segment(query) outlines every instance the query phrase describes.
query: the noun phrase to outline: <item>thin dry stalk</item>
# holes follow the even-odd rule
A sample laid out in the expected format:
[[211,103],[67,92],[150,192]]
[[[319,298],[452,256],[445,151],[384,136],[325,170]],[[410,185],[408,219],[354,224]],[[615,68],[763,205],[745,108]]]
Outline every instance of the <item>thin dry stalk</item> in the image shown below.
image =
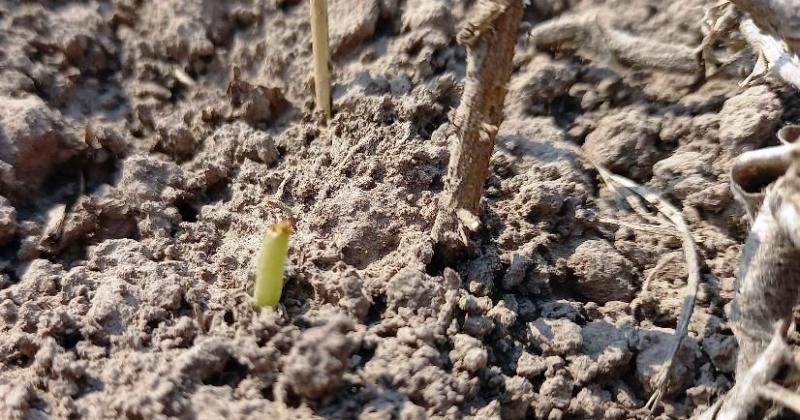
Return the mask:
[[329,62],[330,58],[328,26],[328,13],[327,0],[310,0],[311,29],[312,33],[312,45],[315,87],[316,105],[317,110],[321,111],[326,121],[331,117],[332,113],[331,109],[330,76],[330,71]]
[[522,0],[480,0],[475,7],[472,17],[458,35],[457,40],[467,49],[467,76],[461,101],[451,120],[453,132],[450,159],[444,192],[439,204],[440,208],[433,231],[434,238],[446,249],[454,252],[466,246],[467,229],[477,229],[475,222],[479,213],[483,187],[489,172],[489,160],[494,149],[496,133],[501,122],[503,105],[512,68],[518,27],[523,11]]
[[656,234],[665,235],[678,236],[680,233],[672,226],[660,224],[656,225],[648,225],[628,222],[611,218],[599,218],[597,222],[604,224],[609,224],[632,229]]
[[651,410],[655,408],[668,389],[669,381],[669,374],[672,368],[674,360],[683,339],[687,335],[689,323],[694,307],[700,280],[700,272],[697,247],[690,230],[679,210],[664,200],[657,194],[629,179],[612,173],[596,162],[592,162],[604,180],[606,184],[619,186],[647,201],[669,220],[680,233],[688,275],[687,284],[675,334],[675,339],[669,353],[669,359],[659,375],[655,391],[645,406]]
[[642,285],[641,294],[643,295],[649,292],[650,285],[655,275],[663,269],[663,267],[672,262],[675,258],[675,254],[670,254],[665,258],[664,258],[658,262],[651,272],[646,278]]

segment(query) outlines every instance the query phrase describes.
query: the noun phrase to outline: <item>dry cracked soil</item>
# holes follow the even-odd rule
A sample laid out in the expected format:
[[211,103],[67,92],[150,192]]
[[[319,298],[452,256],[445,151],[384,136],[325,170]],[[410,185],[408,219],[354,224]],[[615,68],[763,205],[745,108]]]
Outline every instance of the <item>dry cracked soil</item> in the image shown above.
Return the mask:
[[[731,387],[737,346],[725,316],[746,231],[743,209],[732,200],[727,174],[732,157],[775,142],[774,133],[781,125],[800,121],[797,93],[770,82],[740,89],[738,79],[721,77],[690,90],[691,77],[621,68],[612,62],[582,60],[564,51],[535,51],[525,34],[541,21],[597,7],[612,13],[615,28],[666,42],[698,45],[703,0],[532,0],[520,29],[513,72],[484,198],[481,229],[473,235],[470,253],[455,263],[443,263],[430,236],[448,160],[447,121],[463,87],[466,54],[454,38],[474,1],[446,0],[330,0],[334,117],[326,127],[314,120],[308,2],[300,0],[148,0],[0,2],[0,419],[237,419],[260,418],[423,419],[616,419],[647,418],[644,407],[668,354],[687,277],[679,237],[634,228],[642,222],[600,179],[584,155],[659,192],[682,210],[700,247],[702,283],[688,337],[681,348],[659,418],[689,418]],[[291,217],[294,225],[281,310],[254,309],[250,302],[255,254],[266,226]]]

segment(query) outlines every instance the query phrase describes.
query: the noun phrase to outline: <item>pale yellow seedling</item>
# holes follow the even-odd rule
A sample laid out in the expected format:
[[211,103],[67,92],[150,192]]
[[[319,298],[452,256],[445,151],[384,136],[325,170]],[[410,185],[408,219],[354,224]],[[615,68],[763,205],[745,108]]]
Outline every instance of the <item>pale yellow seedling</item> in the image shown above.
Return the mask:
[[284,268],[288,250],[289,241],[292,230],[290,222],[280,222],[269,227],[263,238],[261,248],[257,258],[256,277],[253,295],[254,304],[259,307],[274,306],[279,302],[284,282]]

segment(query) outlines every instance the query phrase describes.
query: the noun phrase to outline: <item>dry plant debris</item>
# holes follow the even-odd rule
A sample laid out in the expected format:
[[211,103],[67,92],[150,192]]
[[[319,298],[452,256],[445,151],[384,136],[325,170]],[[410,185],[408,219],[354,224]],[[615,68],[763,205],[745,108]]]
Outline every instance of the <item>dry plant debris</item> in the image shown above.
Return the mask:
[[706,419],[747,419],[759,409],[759,403],[764,399],[778,402],[793,410],[800,408],[797,402],[800,396],[771,382],[781,368],[788,364],[797,369],[791,349],[785,341],[787,330],[793,319],[792,310],[800,300],[800,144],[788,143],[796,130],[789,128],[781,131],[779,136],[784,145],[743,153],[733,164],[730,177],[734,195],[745,207],[753,225],[742,253],[737,288],[729,316],[739,346],[735,386],[699,418]]
[[758,407],[760,392],[778,372],[791,357],[790,349],[785,341],[785,336],[788,324],[779,321],[775,326],[771,341],[749,369],[738,377],[736,384],[724,397],[720,399],[705,412],[699,416],[697,420],[744,420],[749,418]]
[[521,0],[480,0],[474,7],[472,15],[457,37],[458,42],[467,49],[467,75],[460,104],[450,118],[453,131],[451,153],[447,174],[445,191],[440,201],[440,210],[433,230],[435,239],[446,249],[455,250],[464,248],[468,242],[467,229],[477,229],[484,184],[489,172],[489,161],[494,148],[497,131],[502,119],[503,106],[512,69],[517,30],[522,15],[523,7]]
[[[737,376],[746,372],[766,346],[772,333],[772,326],[779,321],[791,322],[792,309],[800,300],[800,204],[800,145],[788,144],[745,153],[735,162],[731,172],[731,177],[737,199],[745,204],[751,214],[754,208],[758,210],[742,254],[737,294],[732,305],[731,322],[740,347]],[[766,191],[762,192],[765,182],[769,182]]]
[[689,228],[680,211],[654,192],[625,177],[614,174],[598,163],[590,161],[597,169],[605,184],[624,197],[634,210],[641,216],[652,220],[652,216],[638,202],[638,198],[643,199],[658,210],[669,222],[681,237],[688,274],[687,284],[672,346],[670,348],[667,362],[660,373],[658,379],[658,385],[645,406],[651,410],[655,409],[667,391],[669,384],[670,372],[682,341],[686,337],[700,282],[700,271],[697,246]]
[[321,111],[326,121],[331,118],[332,113],[331,109],[330,76],[330,56],[328,22],[328,0],[310,0],[310,8],[314,75],[316,104],[317,110]]

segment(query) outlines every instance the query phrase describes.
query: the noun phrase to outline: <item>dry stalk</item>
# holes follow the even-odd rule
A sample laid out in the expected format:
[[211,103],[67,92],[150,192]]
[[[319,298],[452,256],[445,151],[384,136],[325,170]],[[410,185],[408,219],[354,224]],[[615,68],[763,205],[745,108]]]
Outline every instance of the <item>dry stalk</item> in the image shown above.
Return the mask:
[[[759,209],[742,252],[736,295],[731,305],[730,319],[732,328],[739,344],[739,357],[737,365],[737,377],[746,372],[766,346],[774,324],[779,321],[791,322],[793,308],[800,300],[800,145],[791,144],[773,147],[742,154],[734,163],[731,172],[732,189],[736,198],[745,204],[749,214]],[[760,192],[766,186],[766,193]]]
[[671,235],[676,236],[680,234],[674,227],[667,225],[666,226],[660,223],[656,225],[641,224],[628,222],[611,218],[599,218],[598,222],[602,224],[608,224],[651,233],[662,235]]
[[694,307],[700,280],[700,272],[697,247],[690,230],[679,210],[660,197],[659,195],[629,179],[612,173],[596,162],[592,162],[607,185],[613,185],[618,192],[620,186],[624,191],[626,198],[630,203],[632,194],[639,196],[657,209],[661,214],[665,216],[679,233],[681,238],[688,275],[687,284],[675,334],[675,339],[670,349],[668,361],[659,374],[654,393],[645,406],[652,411],[658,404],[667,391],[669,384],[669,376],[676,355],[683,339],[687,335],[689,323]]
[[331,116],[330,69],[329,64],[330,56],[329,45],[328,22],[328,13],[327,0],[310,0],[311,29],[312,33],[312,45],[315,87],[316,105],[317,110],[322,112],[326,122]]
[[753,415],[762,399],[774,400],[796,411],[800,408],[800,396],[769,381],[787,364],[797,368],[797,356],[793,355],[785,339],[788,328],[793,318],[792,309],[800,300],[800,145],[787,143],[796,138],[795,130],[791,128],[778,134],[784,145],[743,153],[733,164],[730,177],[734,196],[743,203],[753,224],[742,254],[736,294],[732,303],[729,316],[734,334],[739,344],[735,386],[699,418],[707,420],[720,419],[746,419]]
[[479,0],[474,9],[472,16],[456,38],[467,49],[467,75],[461,102],[451,118],[452,144],[445,189],[439,203],[440,207],[432,234],[437,242],[446,249],[454,252],[465,247],[467,243],[467,229],[476,230],[483,187],[489,172],[489,160],[494,149],[496,133],[501,122],[503,105],[511,72],[518,27],[523,11],[522,0]]
[[672,262],[675,258],[675,254],[670,254],[665,258],[664,258],[658,262],[651,272],[645,279],[642,285],[641,292],[642,295],[646,295],[649,291],[650,285],[655,275],[663,269],[663,267]]

